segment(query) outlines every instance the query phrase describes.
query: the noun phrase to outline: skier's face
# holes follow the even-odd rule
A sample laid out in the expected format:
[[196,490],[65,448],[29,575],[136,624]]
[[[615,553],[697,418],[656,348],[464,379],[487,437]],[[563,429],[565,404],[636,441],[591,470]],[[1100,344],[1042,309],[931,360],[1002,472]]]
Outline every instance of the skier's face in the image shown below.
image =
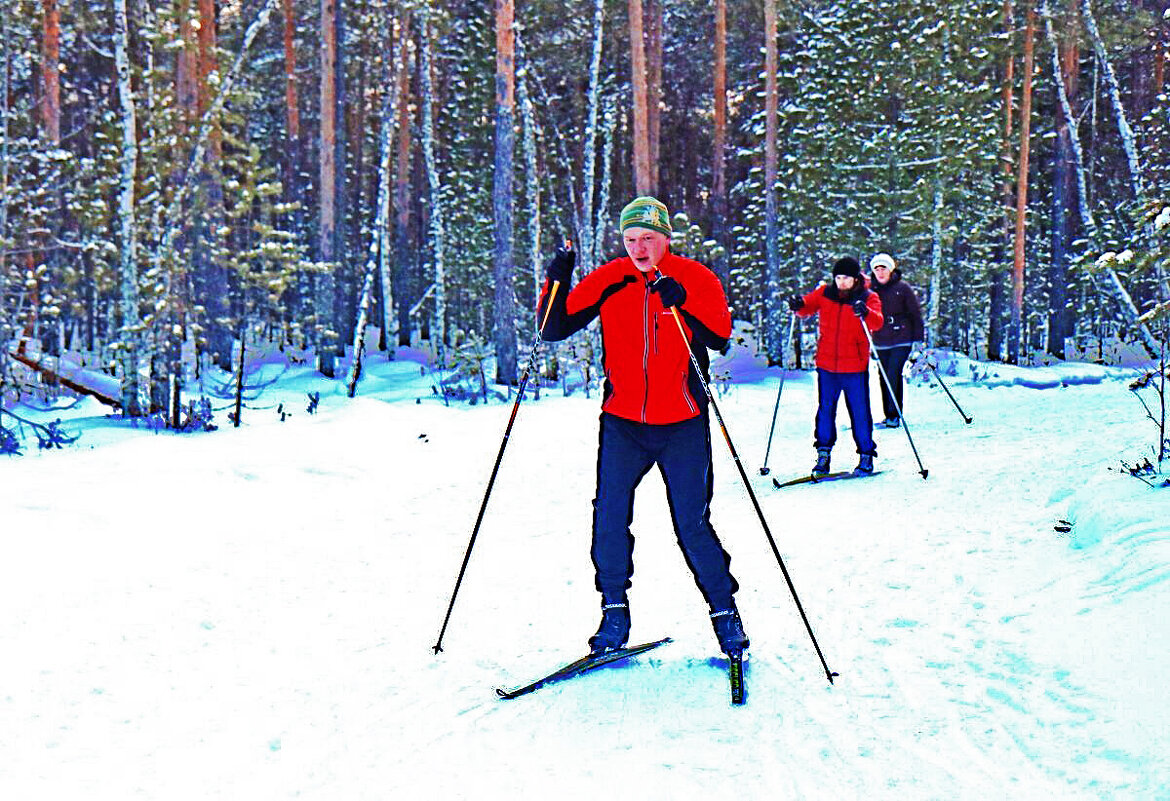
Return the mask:
[[644,272],[650,272],[661,262],[667,251],[669,243],[669,239],[665,234],[651,229],[638,227],[630,227],[623,232],[623,241],[627,253],[638,269]]
[[854,287],[856,280],[854,277],[845,275],[835,275],[834,278],[838,290],[842,292],[847,292]]
[[872,267],[873,274],[878,283],[883,284],[888,283],[891,274],[891,270],[888,265],[882,264],[877,264]]

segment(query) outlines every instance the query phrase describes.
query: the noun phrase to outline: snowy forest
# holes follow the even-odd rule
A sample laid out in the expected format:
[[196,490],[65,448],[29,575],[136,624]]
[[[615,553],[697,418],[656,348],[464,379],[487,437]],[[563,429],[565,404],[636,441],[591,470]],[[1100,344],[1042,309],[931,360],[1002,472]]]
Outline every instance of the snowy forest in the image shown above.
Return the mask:
[[[783,297],[816,285],[839,255],[890,252],[924,299],[929,345],[1021,366],[1068,358],[1108,362],[1126,349],[1156,358],[1167,339],[1167,260],[1170,256],[1170,109],[1164,74],[1170,27],[1168,0],[876,0],[864,3],[773,0],[0,0],[0,249],[0,387],[8,398],[34,385],[62,383],[133,415],[154,414],[181,428],[198,379],[211,368],[241,376],[253,350],[278,348],[355,390],[364,359],[394,360],[396,347],[422,348],[441,366],[494,364],[488,383],[516,384],[534,328],[532,311],[545,259],[565,239],[579,252],[579,274],[620,253],[615,214],[635,194],[656,194],[674,214],[674,250],[706,262],[723,280],[735,317],[750,324],[769,363],[808,361],[799,334],[789,342]],[[541,371],[554,378],[559,364],[600,359],[589,333],[549,351]]]

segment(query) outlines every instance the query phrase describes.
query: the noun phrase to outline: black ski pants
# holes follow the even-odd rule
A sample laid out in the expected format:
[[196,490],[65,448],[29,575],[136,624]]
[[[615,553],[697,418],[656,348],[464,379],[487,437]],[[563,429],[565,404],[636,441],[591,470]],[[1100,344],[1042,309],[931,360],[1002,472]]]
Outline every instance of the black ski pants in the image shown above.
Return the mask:
[[894,390],[893,397],[884,380],[880,381],[883,411],[886,419],[900,419],[899,409],[903,409],[903,369],[911,350],[911,345],[907,344],[877,350],[877,356]]
[[716,611],[731,608],[738,585],[729,570],[730,557],[723,548],[709,520],[713,486],[710,431],[706,413],[686,421],[664,425],[642,424],[605,413],[601,415],[592,547],[591,553],[596,572],[596,584],[605,604],[623,601],[632,581],[634,540],[631,529],[635,488],[654,465],[658,466],[664,481],[677,540],[699,588],[709,605]]

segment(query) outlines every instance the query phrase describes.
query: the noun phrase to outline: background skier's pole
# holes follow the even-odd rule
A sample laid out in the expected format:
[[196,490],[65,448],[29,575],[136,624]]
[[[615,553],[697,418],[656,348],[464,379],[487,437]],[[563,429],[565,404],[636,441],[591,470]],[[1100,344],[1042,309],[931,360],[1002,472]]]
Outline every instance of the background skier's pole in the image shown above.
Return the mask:
[[796,315],[792,314],[787,338],[781,350],[781,375],[772,417],[771,425],[763,465],[759,470],[760,475],[765,476],[769,474],[768,461],[782,392],[785,380],[785,373],[784,356],[789,343],[791,342],[795,327]]
[[878,365],[879,372],[889,392],[890,396],[901,419],[910,445],[920,468],[919,472],[923,479],[927,479],[928,471],[923,465],[915,446],[904,414],[897,400],[894,388],[881,362],[877,357],[873,339],[868,327],[863,319],[858,318],[868,342],[870,351]]
[[727,445],[776,559],[781,569],[797,608],[828,679],[831,684],[838,673],[831,671],[820,648],[774,538],[771,533],[741,460],[732,442],[713,394],[704,376],[697,358],[691,348],[677,308],[672,306],[670,308],[694,368],[710,404]]
[[[516,397],[485,492],[457,578],[437,641],[432,650],[436,655],[442,651],[442,641],[451,616],[454,604],[470,558],[496,477],[531,373],[535,367],[536,359],[544,328],[560,285],[560,281],[553,281],[550,291],[545,313],[532,346],[527,365],[518,387]],[[565,241],[566,250],[571,249],[571,243]]]
[[966,424],[972,424],[973,418],[967,416],[941,378],[934,365],[928,359],[927,364],[936,378],[955,407],[963,418]]

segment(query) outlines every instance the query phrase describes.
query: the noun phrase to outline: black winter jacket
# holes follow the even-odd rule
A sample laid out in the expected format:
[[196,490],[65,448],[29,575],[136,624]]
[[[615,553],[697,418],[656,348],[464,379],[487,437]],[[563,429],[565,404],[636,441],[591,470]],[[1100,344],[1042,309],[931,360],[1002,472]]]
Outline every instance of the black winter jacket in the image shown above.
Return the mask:
[[873,333],[874,344],[879,349],[908,345],[917,341],[924,341],[924,324],[918,299],[910,285],[901,280],[901,272],[896,269],[891,272],[890,280],[884,285],[874,279],[869,287],[880,296],[885,325]]

